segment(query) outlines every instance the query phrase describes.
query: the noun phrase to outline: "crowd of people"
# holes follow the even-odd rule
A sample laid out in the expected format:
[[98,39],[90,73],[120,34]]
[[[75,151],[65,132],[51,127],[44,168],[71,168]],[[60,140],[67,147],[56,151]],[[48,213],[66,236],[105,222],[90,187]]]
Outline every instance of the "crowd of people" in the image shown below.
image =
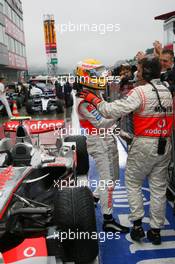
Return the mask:
[[70,81],[66,81],[63,85],[59,84],[61,83],[57,81],[55,83],[56,94],[58,98],[65,101],[65,105],[68,106],[69,106],[69,101],[70,95],[72,91],[72,87],[70,83],[68,82]]
[[[87,140],[87,146],[89,154],[95,159],[97,169],[101,179],[105,179],[107,183],[105,191],[98,188],[94,193],[94,198],[97,202],[100,198],[103,216],[103,231],[120,232],[128,233],[130,229],[117,223],[113,216],[111,198],[115,185],[115,180],[119,177],[118,172],[119,165],[118,160],[117,142],[113,133],[102,138],[98,134],[99,128],[110,128],[115,131],[116,123],[124,116],[132,115],[133,136],[129,146],[127,164],[125,174],[125,182],[131,214],[129,219],[134,223],[130,233],[132,239],[138,242],[145,236],[145,232],[142,226],[142,220],[144,216],[144,211],[142,191],[142,186],[146,176],[149,182],[150,194],[150,228],[147,232],[147,239],[156,245],[161,244],[161,229],[164,225],[165,217],[166,195],[169,163],[171,158],[171,139],[173,128],[173,98],[175,90],[175,74],[174,55],[173,51],[167,49],[163,49],[159,41],[154,42],[154,55],[148,56],[142,52],[138,52],[136,56],[137,64],[135,70],[129,65],[121,65],[114,70],[113,74],[120,76],[120,89],[130,82],[134,82],[133,89],[123,96],[111,102],[106,102],[103,97],[104,87],[93,87],[92,84],[79,84],[77,96],[77,110],[79,117],[81,127],[88,131]],[[90,67],[97,67],[98,61],[87,61],[81,66],[84,72],[88,72]],[[97,132],[96,136],[93,133],[95,128]],[[111,180],[109,185],[109,179]]]
[[[27,102],[28,98],[29,98],[31,89],[36,85],[33,81],[34,76],[27,82],[29,83],[15,82],[11,83],[10,85],[6,83],[8,81],[5,77],[1,76],[3,77],[0,76],[0,102],[3,106],[5,108],[5,112],[4,110],[3,113],[7,113],[9,119],[14,118],[15,118],[12,113],[8,98],[9,93],[17,93],[19,97],[21,94],[24,98],[25,102]],[[71,107],[73,103],[72,100],[73,100],[71,96],[72,89],[72,85],[70,84],[68,80],[62,84],[56,80],[56,81],[51,85],[55,87],[55,91],[57,98],[63,101],[66,108]]]
[[[77,73],[78,78],[80,72],[90,76],[90,82],[85,84],[77,82],[73,84],[73,89],[77,89],[77,112],[79,116],[80,125],[89,132],[87,136],[87,146],[89,154],[94,158],[100,179],[106,181],[105,190],[98,187],[94,192],[94,199],[97,203],[100,199],[103,217],[103,231],[130,233],[132,239],[139,242],[145,235],[142,225],[142,220],[144,216],[144,211],[142,191],[142,187],[145,177],[148,179],[150,191],[150,228],[147,232],[147,239],[156,245],[161,243],[161,236],[160,232],[165,220],[165,211],[168,167],[171,157],[171,137],[173,129],[173,97],[175,93],[175,73],[174,54],[172,50],[164,49],[159,41],[155,41],[154,46],[154,53],[150,56],[141,51],[137,53],[136,57],[137,65],[131,66],[126,63],[120,65],[113,70],[112,74],[119,77],[120,96],[115,100],[111,102],[105,102],[104,97],[108,84],[102,86],[97,83],[94,85],[92,81],[92,73],[98,77],[102,69],[101,65],[98,67],[99,62],[92,59],[77,67]],[[127,126],[120,130],[120,135],[129,143],[127,165],[125,173],[125,184],[127,191],[131,214],[129,219],[134,223],[131,232],[128,227],[122,225],[115,220],[113,216],[112,195],[116,182],[119,178],[119,161],[117,143],[115,135],[116,128],[124,116],[127,118]],[[55,85],[57,97],[61,99],[66,98],[71,94],[72,86],[67,81],[62,87],[59,82],[55,82]],[[10,119],[12,115],[5,93],[4,78],[0,78],[0,100],[5,107]],[[107,134],[102,138],[99,133],[100,129],[108,130],[110,128],[113,133]],[[131,89],[125,91],[126,86]],[[96,134],[94,135],[94,129],[96,129]]]
[[161,66],[161,77],[160,77],[162,82],[168,82],[168,86],[172,94],[175,90],[175,67],[174,54],[173,50],[167,49],[168,48],[163,48],[161,43],[159,41],[155,41],[153,45],[154,46],[153,53],[148,55],[142,51],[140,51],[136,54],[135,58],[136,64],[131,65],[127,62],[123,62],[125,63],[119,65],[113,69],[112,74],[115,76],[119,76],[120,80],[120,83],[121,93],[125,85],[127,85],[130,83],[135,83],[135,85],[137,85],[142,84],[142,80],[139,80],[137,76],[137,63],[141,60],[147,57],[148,58],[152,58],[154,57],[159,59]]

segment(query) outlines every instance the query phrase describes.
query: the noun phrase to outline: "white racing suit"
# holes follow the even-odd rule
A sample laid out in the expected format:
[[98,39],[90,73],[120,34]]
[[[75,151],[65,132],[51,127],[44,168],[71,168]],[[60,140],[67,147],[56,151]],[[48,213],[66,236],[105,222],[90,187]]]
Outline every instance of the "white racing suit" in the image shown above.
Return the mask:
[[0,100],[6,109],[8,116],[10,119],[12,117],[12,113],[10,108],[9,103],[6,97],[6,94],[4,93],[0,93]]
[[87,138],[87,146],[88,152],[93,158],[95,160],[98,173],[99,173],[100,181],[94,193],[96,197],[100,198],[101,205],[103,214],[112,214],[112,195],[115,183],[119,177],[119,165],[117,144],[116,140],[113,135],[113,131],[114,127],[112,127],[116,121],[113,119],[105,119],[97,110],[93,105],[88,103],[81,99],[77,99],[77,111],[79,115],[79,119],[81,127],[85,129]]
[[[125,181],[131,213],[130,218],[133,221],[143,218],[144,214],[142,187],[143,182],[146,176],[148,177],[150,192],[150,224],[151,228],[160,228],[164,225],[165,217],[166,193],[167,184],[168,166],[170,161],[171,143],[170,137],[172,132],[173,114],[172,96],[168,89],[164,86],[163,86],[159,80],[152,80],[152,82],[157,88],[160,98],[162,106],[166,108],[166,113],[162,111],[158,101],[158,98],[155,91],[152,86],[153,85],[148,84],[134,88],[125,98],[109,103],[102,101],[97,107],[100,113],[106,118],[113,118],[117,119],[124,115],[133,112],[134,137],[128,155],[125,177]],[[164,155],[158,155],[158,143],[160,135],[166,138],[167,141]]]

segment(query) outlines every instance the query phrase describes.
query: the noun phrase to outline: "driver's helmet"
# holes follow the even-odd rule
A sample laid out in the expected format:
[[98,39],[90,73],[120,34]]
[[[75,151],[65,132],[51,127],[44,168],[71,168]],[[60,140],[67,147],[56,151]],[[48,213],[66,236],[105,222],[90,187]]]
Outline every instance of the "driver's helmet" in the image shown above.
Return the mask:
[[107,74],[107,70],[105,66],[98,60],[92,59],[86,59],[80,62],[79,62],[75,71],[75,75],[76,75],[78,80],[77,81],[82,85],[88,88],[98,90],[105,90],[107,85],[107,78],[106,80]]

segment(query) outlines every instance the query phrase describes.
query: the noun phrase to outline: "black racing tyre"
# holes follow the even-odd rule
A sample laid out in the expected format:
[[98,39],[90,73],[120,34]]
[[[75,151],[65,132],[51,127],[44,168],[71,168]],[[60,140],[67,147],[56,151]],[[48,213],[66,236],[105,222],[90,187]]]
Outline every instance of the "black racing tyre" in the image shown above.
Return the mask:
[[96,228],[96,221],[94,205],[93,197],[91,191],[86,187],[81,187],[77,188],[67,188],[60,190],[56,193],[54,207],[54,223],[56,227],[68,236],[62,241],[63,255],[63,261],[69,262],[73,261],[77,264],[88,263],[93,261],[97,257],[98,253],[98,238]]
[[56,104],[57,106],[57,113],[64,113],[64,109],[63,102],[61,100],[57,100]]
[[84,136],[69,136],[64,139],[65,142],[76,142],[77,156],[77,170],[76,168],[77,175],[83,175],[88,173],[89,169],[89,158],[87,150],[86,137]]
[[26,109],[27,113],[31,115],[35,113],[34,112],[32,109],[32,100],[27,100],[26,105]]
[[74,106],[73,105],[73,98],[72,94],[68,95],[67,95],[65,99],[65,104],[66,108]]

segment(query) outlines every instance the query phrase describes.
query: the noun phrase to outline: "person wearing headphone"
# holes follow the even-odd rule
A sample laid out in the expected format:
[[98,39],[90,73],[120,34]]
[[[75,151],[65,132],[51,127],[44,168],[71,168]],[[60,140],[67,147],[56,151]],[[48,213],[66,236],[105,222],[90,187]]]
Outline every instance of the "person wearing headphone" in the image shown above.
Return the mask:
[[89,91],[84,91],[80,93],[80,97],[86,101],[94,105],[101,114],[106,118],[119,118],[133,112],[134,137],[129,150],[125,175],[125,183],[127,191],[131,214],[130,219],[133,223],[130,235],[132,239],[139,242],[145,235],[142,225],[142,220],[144,216],[144,207],[142,191],[142,186],[145,178],[147,175],[150,191],[150,228],[147,233],[147,239],[156,245],[161,244],[161,239],[160,230],[164,224],[165,218],[166,195],[168,168],[171,152],[171,138],[173,118],[173,106],[172,97],[170,91],[161,83],[160,79],[161,67],[159,59],[155,58],[150,59],[144,58],[138,63],[138,78],[143,79],[142,85],[136,87],[129,92],[126,97],[111,103],[106,102]]

